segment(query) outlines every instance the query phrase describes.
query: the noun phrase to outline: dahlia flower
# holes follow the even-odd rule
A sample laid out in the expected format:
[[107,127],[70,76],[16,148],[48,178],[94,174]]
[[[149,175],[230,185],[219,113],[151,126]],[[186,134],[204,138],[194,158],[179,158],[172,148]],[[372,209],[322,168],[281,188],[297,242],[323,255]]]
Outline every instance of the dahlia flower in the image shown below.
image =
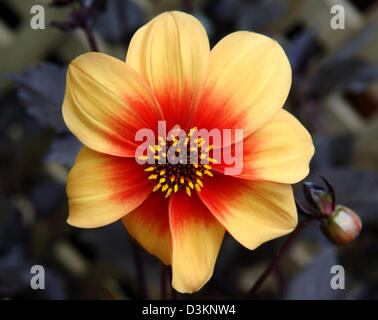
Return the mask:
[[[310,160],[314,152],[311,136],[296,118],[282,108],[288,95],[291,84],[291,68],[285,53],[278,43],[267,36],[245,31],[235,32],[222,39],[210,50],[207,34],[199,21],[191,15],[175,11],[161,14],[139,29],[131,40],[125,61],[100,53],[86,53],[71,61],[67,74],[63,113],[65,122],[74,135],[84,144],[68,176],[67,191],[69,206],[68,224],[82,228],[93,228],[107,225],[121,219],[128,232],[144,248],[172,268],[172,286],[180,292],[189,293],[199,290],[212,276],[217,256],[226,231],[242,245],[252,250],[265,242],[291,232],[297,224],[297,214],[291,185],[303,179],[308,173]],[[159,158],[169,159],[164,147],[177,145],[178,136],[165,137],[158,134],[158,121],[165,121],[166,129],[179,128],[186,133],[185,146],[194,132],[200,129],[234,130],[242,129],[243,137],[216,147],[198,138],[194,141],[200,161],[192,163],[158,163]],[[213,157],[211,153],[226,147],[235,152],[237,143],[242,143],[242,153],[235,160],[242,164],[240,172],[231,175],[226,172],[231,165]],[[156,142],[148,147],[148,154],[136,157],[136,151],[140,144],[135,137],[140,129],[148,129],[156,134]],[[141,164],[139,160],[152,160],[157,162]]]

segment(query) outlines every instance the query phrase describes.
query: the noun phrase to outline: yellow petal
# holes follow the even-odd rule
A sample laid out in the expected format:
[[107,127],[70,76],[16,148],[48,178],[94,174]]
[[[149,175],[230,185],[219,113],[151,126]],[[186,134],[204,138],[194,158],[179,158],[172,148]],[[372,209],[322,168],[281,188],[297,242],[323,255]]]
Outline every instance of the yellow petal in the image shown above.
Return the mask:
[[[243,159],[237,159],[234,161],[243,161],[242,173],[235,175],[247,179],[258,180],[273,181],[283,183],[297,183],[308,175],[309,171],[309,164],[314,152],[314,148],[311,136],[301,123],[287,111],[282,109],[269,122],[243,140]],[[219,165],[215,165],[213,170],[224,172],[226,164],[222,163]],[[235,154],[234,149],[232,149],[232,154]]]
[[231,34],[222,39],[211,51],[209,72],[203,96],[197,111],[195,123],[200,127],[210,129],[215,127],[221,129],[244,129],[244,138],[259,128],[274,116],[283,105],[288,95],[291,84],[291,68],[288,60],[283,50],[277,42],[268,37],[253,32],[242,31]]
[[290,185],[271,182],[257,181],[253,181],[217,174],[212,178],[208,178],[202,191],[198,195],[208,208],[218,220],[236,240],[249,249],[254,249],[265,242],[284,235],[292,231],[297,226],[297,214],[292,189]]
[[104,54],[91,52],[82,55],[73,60],[69,66],[67,73],[65,98],[63,104],[63,116],[67,126],[83,144],[99,152],[120,156],[134,156],[136,145],[135,134],[140,128],[148,128],[155,129],[157,121],[162,118],[162,111],[147,84],[132,68],[122,61]]
[[162,13],[138,30],[132,38],[127,54],[126,62],[136,70],[151,86],[160,104],[168,123],[166,128],[170,128],[179,123],[185,131],[190,121],[190,116],[197,105],[200,97],[208,68],[208,63],[210,51],[208,38],[205,30],[199,21],[191,15],[181,12],[174,11]]
[[67,191],[69,206],[69,216],[67,222],[74,226],[84,228],[92,228],[106,225],[116,221],[140,205],[148,196],[152,187],[151,182],[146,179],[147,175],[143,170],[141,166],[137,164],[133,158],[120,158],[99,153],[83,146],[77,157],[75,163],[68,176],[66,191]]
[[131,236],[138,241],[141,246],[150,253],[158,257],[164,264],[169,265],[170,263],[170,253],[171,249],[170,242],[170,233],[168,217],[168,201],[164,199],[160,193],[152,193],[139,207],[125,216],[122,221]]
[[214,267],[224,234],[224,229],[220,223],[216,220],[195,194],[189,198],[184,192],[180,192],[171,196],[169,207],[169,221],[172,237],[172,286],[178,291],[182,293],[190,293],[198,290],[209,280],[213,273]]
[[[259,179],[291,184],[298,182],[307,176],[309,172],[309,164],[314,152],[314,148],[311,136],[298,120],[285,110],[281,110],[276,116],[264,126],[255,132],[245,140],[251,140],[252,149],[250,153],[245,152],[245,169],[244,177],[254,177]],[[245,147],[249,142],[245,141]]]

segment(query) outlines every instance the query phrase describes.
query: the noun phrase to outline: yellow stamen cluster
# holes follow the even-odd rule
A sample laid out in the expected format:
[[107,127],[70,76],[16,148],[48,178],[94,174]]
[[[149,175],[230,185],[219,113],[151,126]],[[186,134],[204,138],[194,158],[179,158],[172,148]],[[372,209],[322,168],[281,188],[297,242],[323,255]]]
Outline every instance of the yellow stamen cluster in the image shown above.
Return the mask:
[[[205,143],[205,140],[201,138],[194,139],[192,144],[188,147],[191,136],[197,128],[192,128],[188,133],[183,143],[180,144],[177,136],[171,136],[170,141],[158,136],[158,144],[154,146],[149,146],[151,153],[149,156],[143,156],[138,158],[143,159],[148,159],[153,156],[156,161],[154,165],[148,167],[144,170],[151,173],[147,179],[157,180],[152,192],[160,190],[164,193],[166,198],[180,190],[184,190],[190,197],[193,189],[200,192],[203,185],[203,179],[205,175],[212,177],[212,168],[208,163],[216,163],[215,159],[209,157],[209,152],[213,149],[213,145],[207,147],[202,149],[202,147]],[[181,148],[186,148],[187,152],[185,155],[186,161],[179,161],[175,164],[174,160],[179,158]],[[168,152],[172,146],[177,148],[173,148],[174,152]],[[164,164],[158,161],[165,158]],[[191,163],[191,159],[194,159],[193,163]]]

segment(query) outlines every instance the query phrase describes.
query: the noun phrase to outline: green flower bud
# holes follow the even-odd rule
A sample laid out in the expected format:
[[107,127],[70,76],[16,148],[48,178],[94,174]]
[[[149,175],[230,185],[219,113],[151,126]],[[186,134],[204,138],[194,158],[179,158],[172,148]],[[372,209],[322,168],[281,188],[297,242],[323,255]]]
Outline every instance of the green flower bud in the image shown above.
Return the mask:
[[356,238],[359,234],[361,230],[362,226],[361,220],[357,214],[352,210],[346,207],[338,204],[335,210],[330,218],[321,224],[321,229],[325,236],[332,242],[337,245],[343,246],[347,244]]

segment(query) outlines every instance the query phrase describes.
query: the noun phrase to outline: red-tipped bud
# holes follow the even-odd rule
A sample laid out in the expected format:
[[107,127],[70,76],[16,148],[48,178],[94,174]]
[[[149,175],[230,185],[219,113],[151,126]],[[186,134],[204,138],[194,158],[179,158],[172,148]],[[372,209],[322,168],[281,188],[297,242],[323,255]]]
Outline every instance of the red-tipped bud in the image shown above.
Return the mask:
[[314,209],[318,210],[322,214],[327,216],[331,216],[334,211],[334,198],[330,192],[319,186],[311,182],[306,182],[303,186],[304,193],[308,202]]
[[343,246],[347,244],[353,240],[358,236],[360,232],[362,227],[362,223],[358,215],[352,210],[344,206],[338,205],[330,218],[326,221],[321,224],[321,230],[329,240],[337,245]]

